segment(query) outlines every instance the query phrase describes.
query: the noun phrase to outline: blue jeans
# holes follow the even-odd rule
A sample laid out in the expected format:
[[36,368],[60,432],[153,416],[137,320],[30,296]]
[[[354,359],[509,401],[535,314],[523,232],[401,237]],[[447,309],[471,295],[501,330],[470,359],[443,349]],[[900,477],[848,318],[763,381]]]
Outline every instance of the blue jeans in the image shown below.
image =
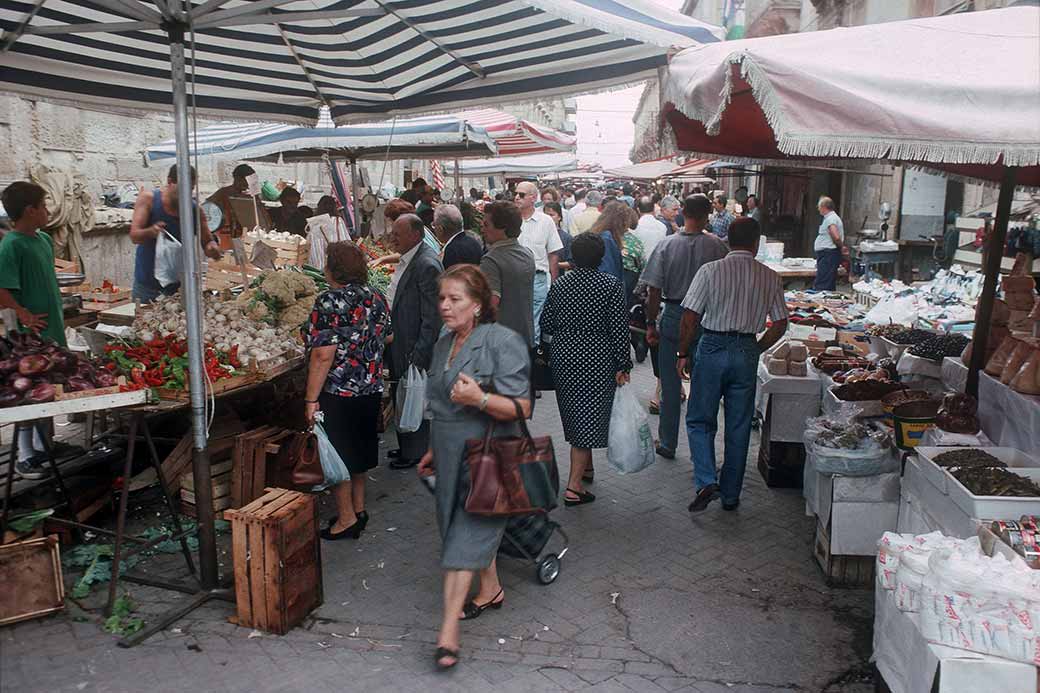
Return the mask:
[[132,296],[133,300],[141,304],[148,304],[154,302],[160,295],[171,296],[175,294],[180,287],[179,282],[163,288],[156,281],[149,285],[135,280],[132,289]]
[[815,254],[817,259],[816,275],[813,286],[813,290],[824,291],[834,291],[836,288],[837,274],[841,259],[841,252],[836,248],[817,250]]
[[678,348],[680,324],[683,312],[682,308],[679,304],[664,303],[659,322],[659,331],[660,341],[658,351],[658,365],[661,383],[661,393],[659,427],[659,446],[673,453],[677,448],[679,426],[681,415],[681,383],[676,370],[676,355]]
[[[701,337],[693,367],[691,392],[687,413],[687,429],[694,469],[694,483],[697,491],[711,484],[719,483],[722,501],[727,504],[739,501],[747,459],[757,383],[757,366],[760,353],[755,338],[704,333]],[[724,460],[720,477],[716,476],[715,439],[718,427],[718,413],[720,400],[724,400],[725,427]]]
[[534,329],[534,345],[540,343],[540,319],[547,296],[549,288],[549,273],[539,271],[535,273],[533,287],[533,307]]

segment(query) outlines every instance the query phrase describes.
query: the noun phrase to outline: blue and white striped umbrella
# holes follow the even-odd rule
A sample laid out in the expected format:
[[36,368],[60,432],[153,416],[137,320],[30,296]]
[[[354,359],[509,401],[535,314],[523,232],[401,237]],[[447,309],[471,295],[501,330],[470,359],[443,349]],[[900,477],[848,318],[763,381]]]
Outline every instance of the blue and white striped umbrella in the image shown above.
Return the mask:
[[[320,162],[327,156],[334,159],[405,158],[466,158],[495,156],[498,152],[495,140],[483,129],[454,116],[434,116],[404,119],[364,125],[358,124],[334,127],[323,109],[323,117],[316,128],[264,123],[219,123],[189,134],[188,140],[192,156],[272,162]],[[146,149],[146,157],[149,162],[173,164],[176,158],[176,142],[172,139]]]
[[431,113],[595,91],[654,77],[670,50],[718,41],[721,30],[665,9],[649,0],[252,0],[0,0],[0,87],[7,92],[110,108],[168,111],[171,107],[170,39],[166,29],[184,30],[190,99],[201,116],[316,124],[320,106],[328,106],[335,123],[370,121],[401,114]]

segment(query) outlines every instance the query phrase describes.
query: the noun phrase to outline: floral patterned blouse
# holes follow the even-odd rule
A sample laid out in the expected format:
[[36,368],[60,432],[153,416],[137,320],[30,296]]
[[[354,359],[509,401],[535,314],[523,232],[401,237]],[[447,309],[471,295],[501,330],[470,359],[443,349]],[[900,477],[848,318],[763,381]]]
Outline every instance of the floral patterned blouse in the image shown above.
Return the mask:
[[630,231],[623,236],[624,244],[622,251],[622,265],[624,270],[629,271],[640,274],[645,265],[645,248],[641,239]]
[[385,299],[380,293],[367,286],[352,284],[341,288],[325,291],[317,297],[308,322],[302,328],[304,342],[308,349],[333,345],[337,346],[335,358],[327,376],[324,391],[338,396],[357,397],[383,393],[384,387],[382,375],[385,341],[391,330],[390,312]]

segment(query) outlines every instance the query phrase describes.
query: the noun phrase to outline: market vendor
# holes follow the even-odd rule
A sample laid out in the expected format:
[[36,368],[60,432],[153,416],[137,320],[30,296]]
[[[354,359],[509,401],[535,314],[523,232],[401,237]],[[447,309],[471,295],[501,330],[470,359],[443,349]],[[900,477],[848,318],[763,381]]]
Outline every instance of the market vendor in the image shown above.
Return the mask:
[[275,230],[283,232],[291,232],[290,226],[294,216],[299,209],[299,204],[301,200],[301,195],[293,186],[287,186],[282,190],[278,199],[280,207],[269,210],[273,226]]
[[849,256],[849,250],[844,241],[844,230],[843,223],[835,210],[835,204],[832,198],[824,196],[819,199],[818,210],[823,219],[820,225],[817,236],[814,242],[814,250],[817,262],[817,270],[813,289],[819,291],[835,291],[838,271],[843,256]]
[[[161,295],[172,295],[179,289],[180,283],[175,283],[162,288],[155,276],[156,238],[164,230],[179,241],[181,233],[178,205],[178,180],[177,165],[170,168],[167,178],[167,184],[162,188],[141,191],[135,201],[129,237],[136,246],[133,297],[138,303],[151,303]],[[214,259],[220,259],[222,255],[218,244],[208,228],[205,216],[201,215],[198,236],[206,255]],[[193,184],[197,174],[192,167],[191,174]]]
[[[252,228],[253,224],[248,221],[239,219],[231,203],[232,198],[252,199],[247,193],[249,185],[248,177],[256,175],[255,170],[247,164],[239,164],[232,172],[232,183],[219,189],[205,201],[215,203],[220,207],[223,213],[223,220],[219,229],[215,230],[216,233],[228,233],[236,237],[242,228],[248,227]],[[259,217],[256,221],[262,228],[269,229],[273,228],[264,205],[257,198],[255,207]],[[299,198],[297,193],[296,203],[298,204]]]

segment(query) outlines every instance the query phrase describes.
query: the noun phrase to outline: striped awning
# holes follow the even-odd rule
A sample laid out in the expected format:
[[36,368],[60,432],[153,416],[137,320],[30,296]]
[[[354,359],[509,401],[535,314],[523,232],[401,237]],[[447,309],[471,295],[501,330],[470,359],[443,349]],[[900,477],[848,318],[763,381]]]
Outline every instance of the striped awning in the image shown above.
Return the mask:
[[670,50],[719,41],[719,29],[665,9],[650,0],[370,0],[143,0],[0,0],[0,87],[6,92],[100,107],[140,110],[171,110],[170,32],[184,31],[190,98],[200,116],[316,124],[320,105],[328,106],[335,123],[372,121],[399,114],[435,113],[466,107],[528,101],[592,91],[653,77]]
[[[458,116],[437,116],[403,119],[371,124],[357,124],[333,127],[326,110],[319,122],[323,127],[310,128],[297,126],[259,123],[219,123],[188,134],[191,156],[212,157],[225,159],[292,163],[322,161],[326,156],[334,159],[430,158],[434,157],[457,158],[488,157],[498,154],[496,142],[483,128],[477,127]],[[176,142],[172,139],[148,148],[145,155],[149,162],[174,164],[176,156]]]
[[575,151],[577,141],[576,137],[554,129],[537,125],[526,120],[496,109],[481,109],[459,113],[458,117],[485,129],[497,143],[499,156],[517,156]]
[[649,181],[655,180],[666,176],[676,168],[676,161],[669,157],[626,166],[613,168],[604,170],[604,174],[608,177],[628,180]]
[[[574,154],[558,153],[550,155],[539,155],[488,160],[461,161],[459,167],[461,176],[490,176],[499,175],[507,177],[535,177],[563,171],[569,171],[577,168],[578,162]],[[444,172],[454,174],[454,164],[449,162]]]

